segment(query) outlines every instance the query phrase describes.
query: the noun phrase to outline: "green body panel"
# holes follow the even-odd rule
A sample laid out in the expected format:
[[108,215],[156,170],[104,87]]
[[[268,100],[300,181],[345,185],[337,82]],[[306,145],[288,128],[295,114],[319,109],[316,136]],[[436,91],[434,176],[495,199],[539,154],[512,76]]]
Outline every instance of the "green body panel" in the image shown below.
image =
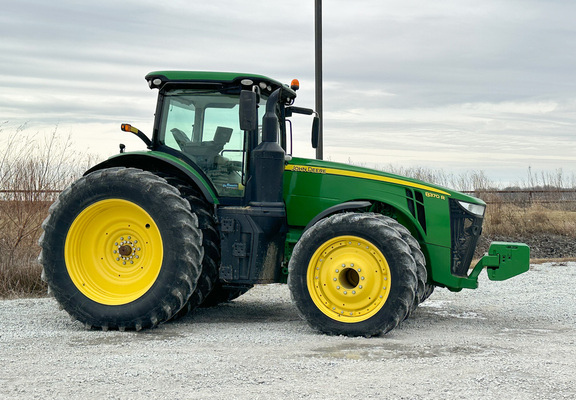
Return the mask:
[[428,277],[429,281],[440,283],[444,286],[450,288],[462,288],[462,277],[454,276],[451,272],[451,250],[450,246],[440,246],[432,244],[421,243],[422,249],[426,256],[427,263]]

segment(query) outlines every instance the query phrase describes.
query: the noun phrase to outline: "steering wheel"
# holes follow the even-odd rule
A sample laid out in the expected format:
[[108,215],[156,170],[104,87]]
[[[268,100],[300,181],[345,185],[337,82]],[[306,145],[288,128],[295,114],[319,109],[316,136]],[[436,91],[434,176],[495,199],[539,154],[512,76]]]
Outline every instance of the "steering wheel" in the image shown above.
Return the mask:
[[177,128],[174,128],[170,130],[174,138],[182,151],[184,151],[186,145],[190,143],[191,142],[190,140],[183,131]]

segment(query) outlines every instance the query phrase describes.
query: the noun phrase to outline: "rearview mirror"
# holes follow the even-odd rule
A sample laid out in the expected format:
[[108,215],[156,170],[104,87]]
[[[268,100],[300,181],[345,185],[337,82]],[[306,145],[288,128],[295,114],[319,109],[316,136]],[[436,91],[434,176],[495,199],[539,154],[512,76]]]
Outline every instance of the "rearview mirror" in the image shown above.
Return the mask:
[[240,129],[246,131],[255,131],[258,127],[258,113],[257,109],[258,105],[257,98],[257,93],[250,91],[246,90],[242,90],[240,94],[239,111],[239,115]]
[[313,118],[312,131],[312,137],[311,135],[312,146],[314,149],[318,148],[319,138],[319,124],[320,120],[318,116],[317,115]]
[[293,106],[289,106],[285,108],[286,117],[290,117],[294,114],[293,113],[306,115],[310,115],[314,114],[314,110],[312,109],[299,107]]

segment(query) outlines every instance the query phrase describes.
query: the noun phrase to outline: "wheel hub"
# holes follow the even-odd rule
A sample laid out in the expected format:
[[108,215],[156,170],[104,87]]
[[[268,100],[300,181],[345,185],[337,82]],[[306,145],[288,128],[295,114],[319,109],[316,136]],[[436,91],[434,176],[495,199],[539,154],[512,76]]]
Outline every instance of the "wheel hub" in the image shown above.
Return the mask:
[[351,264],[350,267],[346,267],[344,263],[344,267],[339,273],[339,269],[335,271],[339,274],[337,279],[345,289],[353,289],[357,287],[361,278],[364,279],[364,276],[360,276],[359,272],[361,272],[361,268],[358,268],[358,270],[354,269],[354,264]]
[[120,247],[119,246],[118,252],[123,256],[129,256],[132,252],[132,247],[128,246],[129,245],[125,245]]
[[120,262],[124,265],[128,262],[132,265],[136,259],[137,260],[141,257],[138,253],[142,250],[138,245],[138,240],[131,237],[133,236],[128,236],[126,237],[122,236],[114,242],[113,249],[113,254],[116,261]]

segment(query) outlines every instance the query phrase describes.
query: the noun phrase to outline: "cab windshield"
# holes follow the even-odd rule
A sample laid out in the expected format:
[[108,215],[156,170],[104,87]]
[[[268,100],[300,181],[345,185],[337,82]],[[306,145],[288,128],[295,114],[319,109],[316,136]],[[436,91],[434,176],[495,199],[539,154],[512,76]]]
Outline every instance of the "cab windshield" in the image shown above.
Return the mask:
[[[246,147],[244,133],[239,126],[239,96],[221,93],[220,91],[195,89],[179,89],[166,92],[163,104],[162,117],[159,133],[160,143],[182,152],[198,165],[212,182],[220,196],[240,197],[244,195],[245,157]],[[259,116],[260,122],[265,109],[265,97],[260,101]],[[259,137],[261,130],[259,126]]]

